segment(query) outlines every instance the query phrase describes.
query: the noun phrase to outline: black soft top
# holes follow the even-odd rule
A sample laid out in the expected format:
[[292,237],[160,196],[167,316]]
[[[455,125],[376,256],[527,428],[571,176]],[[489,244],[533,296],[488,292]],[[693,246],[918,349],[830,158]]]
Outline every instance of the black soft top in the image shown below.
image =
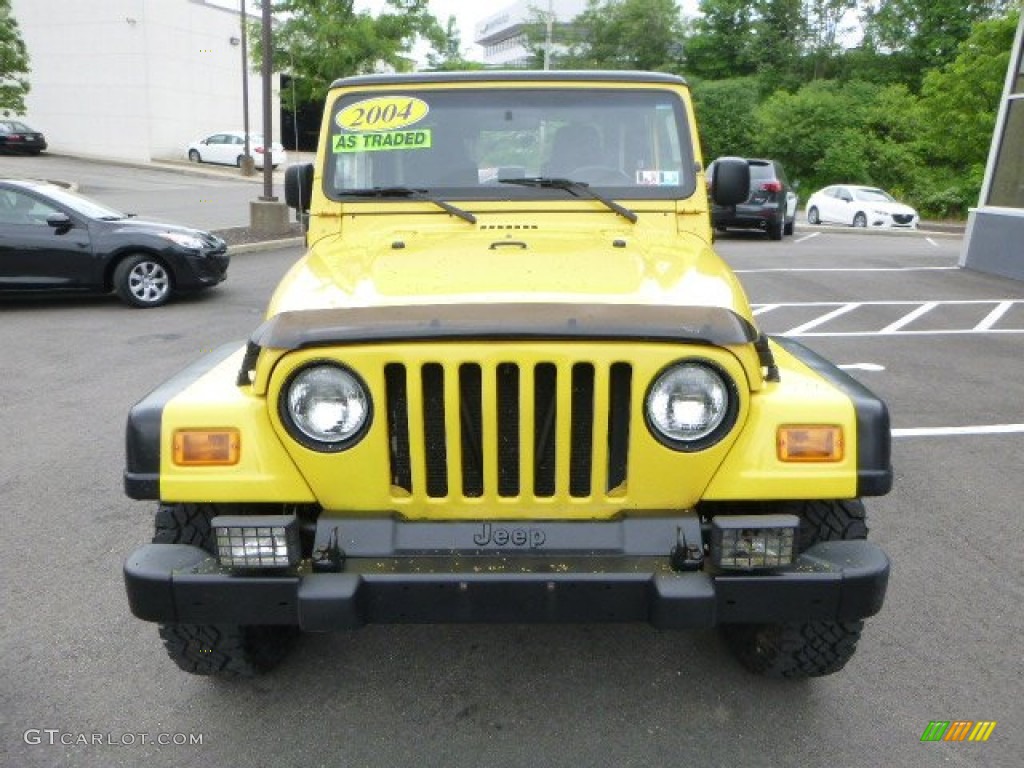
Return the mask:
[[333,82],[331,88],[373,85],[412,85],[428,83],[442,83],[539,81],[562,82],[623,82],[686,85],[686,80],[676,75],[655,72],[587,70],[581,71],[507,70],[479,70],[471,71],[398,73],[362,75],[340,78]]

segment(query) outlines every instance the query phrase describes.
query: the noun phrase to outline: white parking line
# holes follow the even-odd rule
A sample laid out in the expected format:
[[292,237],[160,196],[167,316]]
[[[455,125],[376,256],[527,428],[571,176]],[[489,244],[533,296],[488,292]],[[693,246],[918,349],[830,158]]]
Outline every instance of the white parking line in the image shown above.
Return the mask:
[[769,312],[779,307],[779,304],[766,304],[753,309],[752,310],[752,314],[756,316]]
[[1004,424],[1000,425],[986,425],[955,427],[917,428],[891,429],[891,434],[893,438],[904,437],[958,436],[971,435],[978,435],[1001,434],[1024,433],[1024,424]]
[[925,303],[899,320],[880,330],[878,334],[894,333],[938,306],[938,302],[934,302]]
[[996,306],[984,319],[975,326],[974,331],[985,331],[990,330],[1001,317],[1013,306],[1014,302],[1008,301],[1003,301]]
[[819,236],[822,233],[818,232],[814,232],[797,239],[793,241],[793,244],[799,244]]
[[939,267],[866,267],[834,268],[772,268],[750,269],[737,269],[733,270],[735,274],[782,273],[821,272],[856,272],[860,273],[875,272],[914,272],[937,271],[947,271],[960,270],[959,266],[943,266]]
[[848,303],[831,312],[825,314],[813,320],[784,332],[784,335],[797,335],[802,334],[813,328],[823,324],[837,317],[852,311],[861,306],[861,303]]
[[856,370],[872,372],[880,372],[885,371],[885,367],[881,365],[872,363],[852,363],[850,364],[840,364],[836,366],[843,370]]
[[931,245],[936,248],[940,247],[938,243],[934,241],[931,237],[926,237],[926,242],[927,242]]

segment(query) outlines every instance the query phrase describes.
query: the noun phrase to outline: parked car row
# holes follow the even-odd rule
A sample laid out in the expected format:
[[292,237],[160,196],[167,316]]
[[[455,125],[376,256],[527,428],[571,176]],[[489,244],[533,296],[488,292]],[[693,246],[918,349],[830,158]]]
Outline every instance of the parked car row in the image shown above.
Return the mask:
[[[750,195],[744,203],[733,206],[712,205],[712,223],[716,231],[723,232],[729,229],[755,229],[766,233],[771,240],[781,240],[784,235],[793,235],[798,198],[791,186],[780,162],[774,159],[746,159],[750,169]],[[898,201],[885,191],[875,187],[843,184],[826,187],[810,195],[805,208],[807,222],[812,225],[836,224],[862,228],[894,228],[917,229],[920,217],[915,209]],[[707,175],[710,187],[714,178],[715,160],[709,165]]]
[[173,294],[213,286],[225,279],[229,261],[226,242],[208,232],[138,219],[46,182],[19,180],[0,180],[0,293],[49,293],[54,292],[115,293],[129,305],[142,308],[164,305]]
[[7,152],[32,154],[36,155],[47,149],[47,143],[43,134],[35,130],[22,121],[11,119],[0,119],[0,151]]

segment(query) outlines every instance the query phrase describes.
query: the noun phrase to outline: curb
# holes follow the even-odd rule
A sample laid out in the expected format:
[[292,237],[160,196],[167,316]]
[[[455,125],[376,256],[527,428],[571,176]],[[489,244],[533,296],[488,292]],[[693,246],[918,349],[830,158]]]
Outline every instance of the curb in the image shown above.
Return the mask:
[[810,225],[805,222],[798,225],[797,233],[802,232],[827,233],[847,235],[892,236],[901,237],[924,237],[963,238],[966,230],[956,228],[952,226],[931,228],[925,225],[912,230],[907,229],[873,228],[856,228],[840,225]]

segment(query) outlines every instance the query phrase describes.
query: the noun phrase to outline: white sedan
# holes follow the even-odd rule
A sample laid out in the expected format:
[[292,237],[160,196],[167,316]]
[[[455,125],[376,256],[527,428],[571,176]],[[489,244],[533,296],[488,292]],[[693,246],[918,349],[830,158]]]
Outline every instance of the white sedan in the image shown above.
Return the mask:
[[841,224],[856,227],[917,228],[919,221],[918,211],[897,201],[884,191],[875,187],[847,185],[833,185],[820,190],[810,196],[805,207],[808,224]]
[[[241,131],[226,131],[208,135],[189,144],[186,150],[186,155],[189,160],[196,163],[203,162],[231,165],[240,167],[245,151],[245,133]],[[255,167],[262,169],[267,152],[262,135],[250,134],[250,153],[254,160]],[[271,167],[276,168],[287,160],[285,151],[281,143],[273,142],[271,150]]]

